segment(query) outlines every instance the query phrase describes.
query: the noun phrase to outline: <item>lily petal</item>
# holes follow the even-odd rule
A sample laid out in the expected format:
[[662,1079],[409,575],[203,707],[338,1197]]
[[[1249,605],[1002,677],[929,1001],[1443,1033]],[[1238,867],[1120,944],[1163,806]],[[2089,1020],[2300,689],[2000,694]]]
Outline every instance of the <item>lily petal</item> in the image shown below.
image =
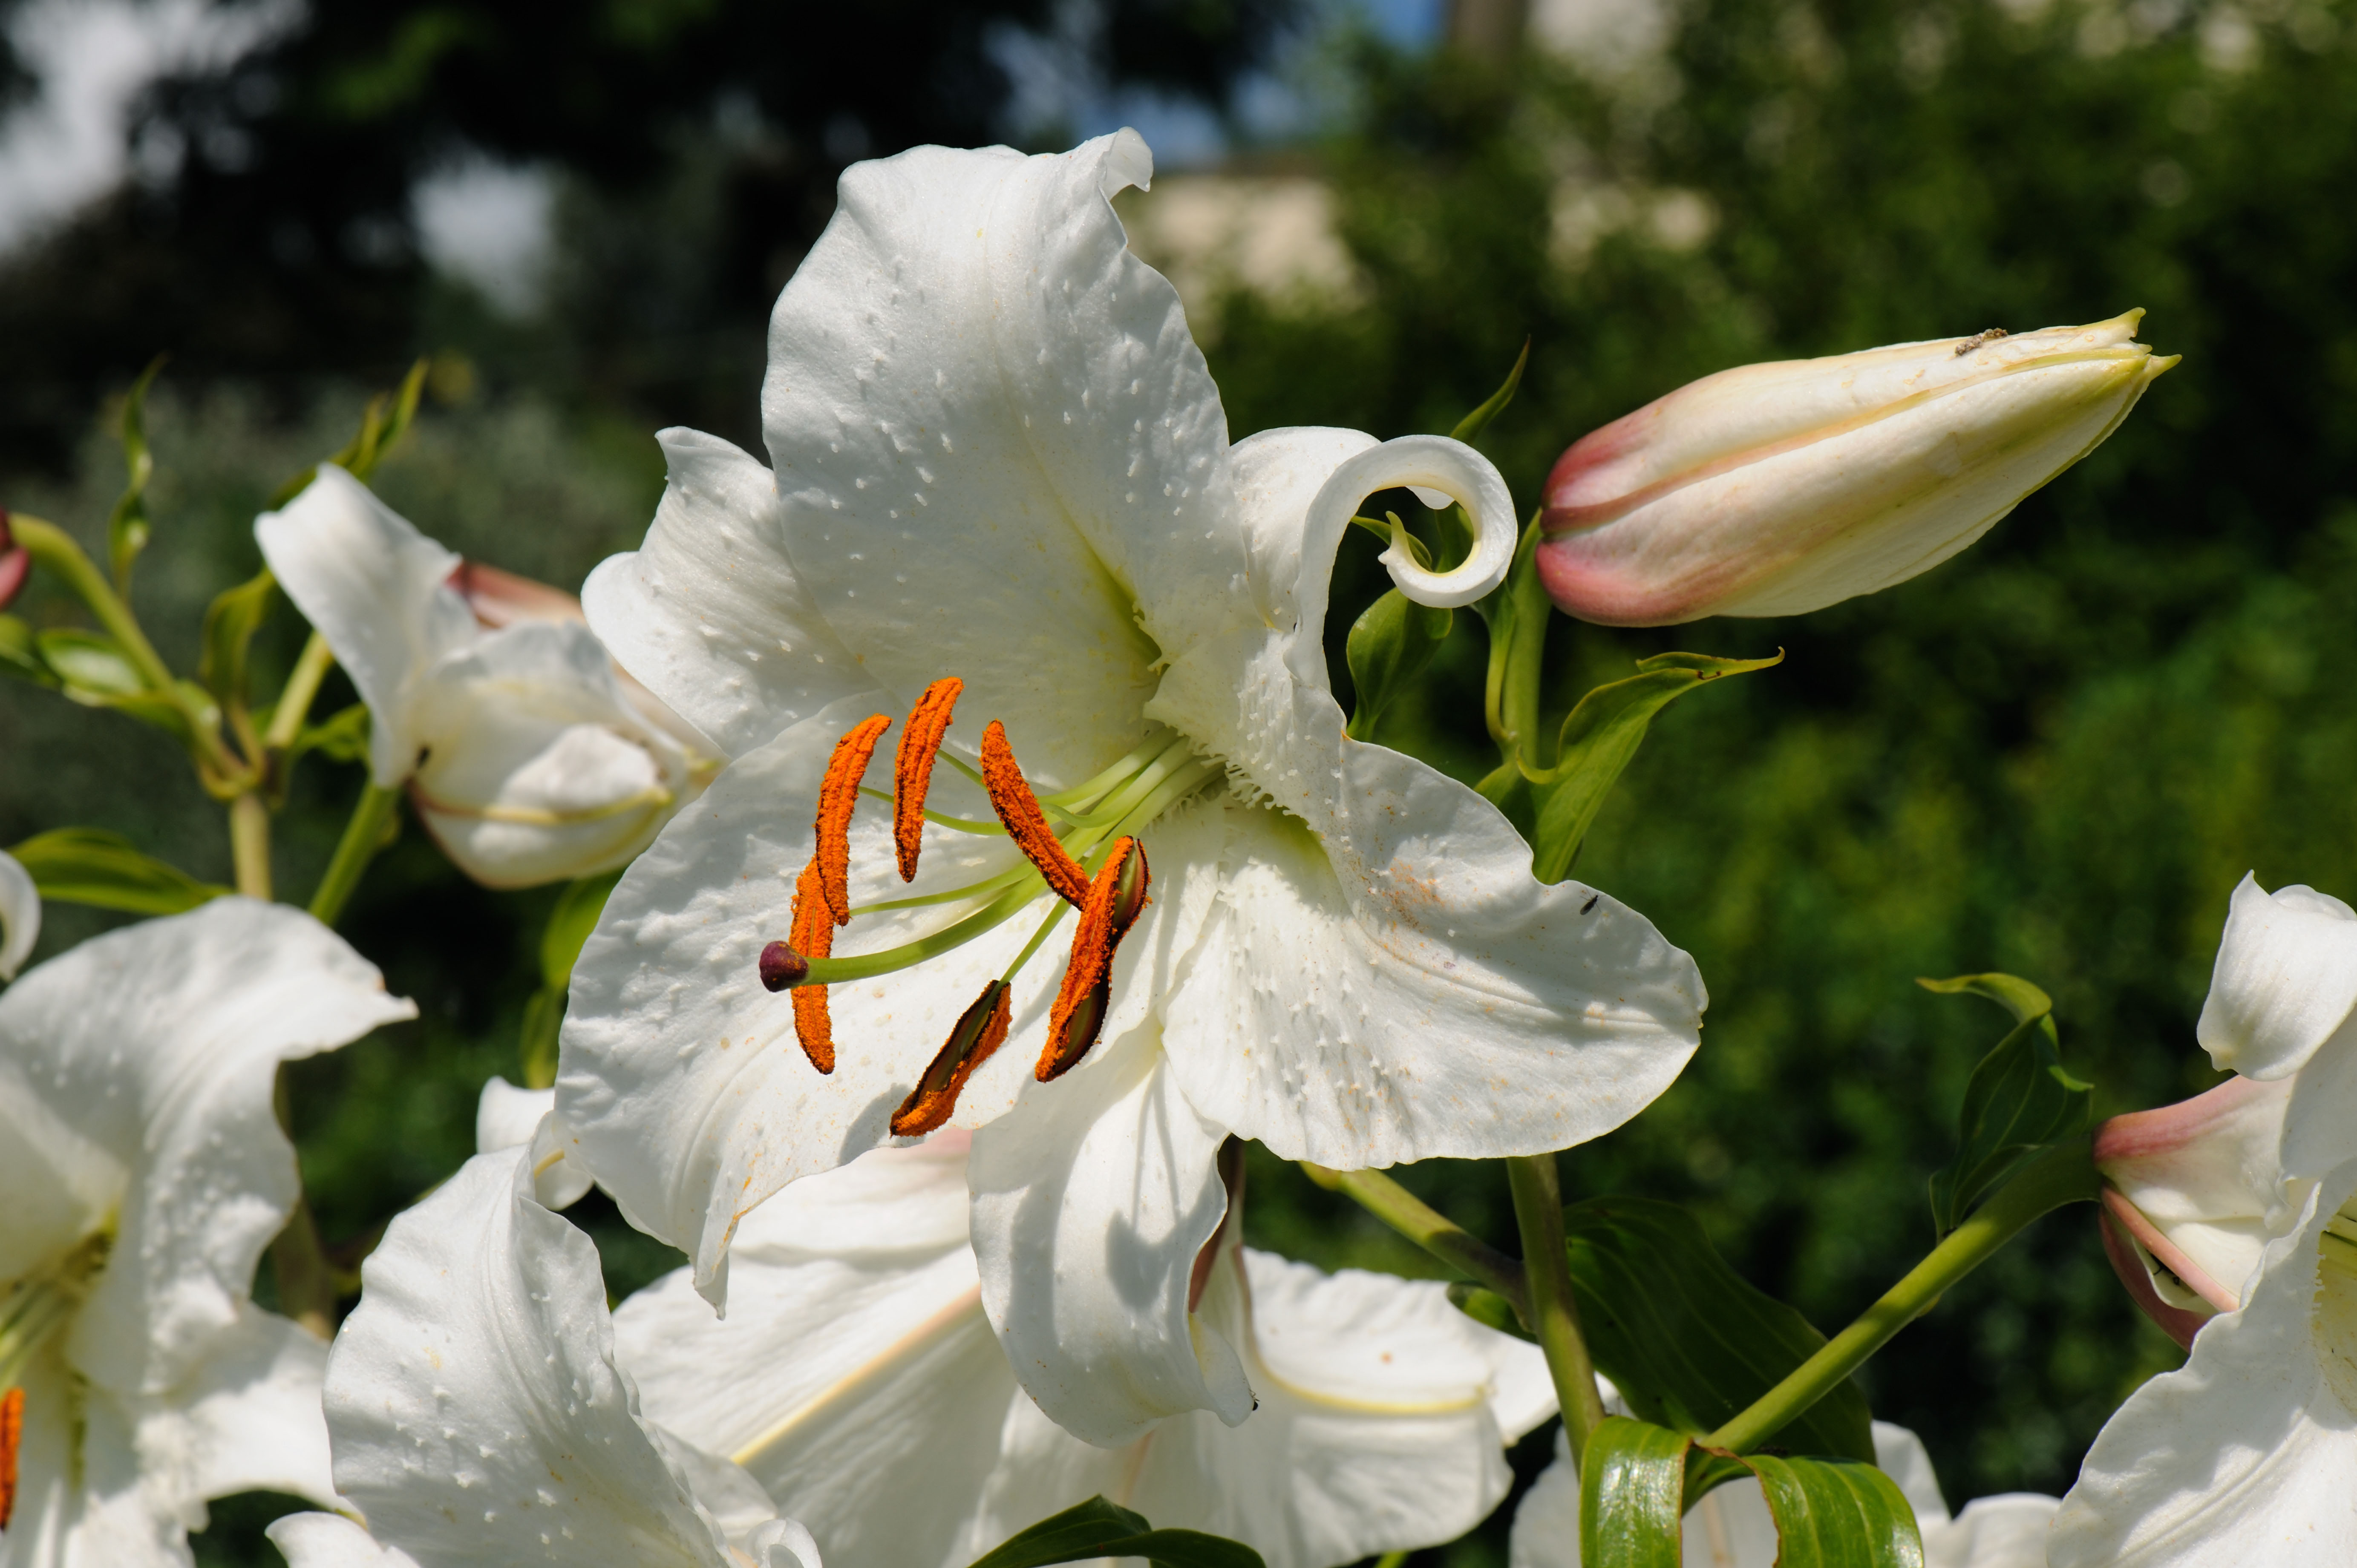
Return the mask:
[[12,981],[38,942],[41,921],[41,906],[38,887],[19,862],[0,851],[0,982]]
[[473,640],[477,626],[463,598],[445,585],[461,559],[417,531],[343,469],[323,464],[310,485],[283,510],[258,517],[254,531],[263,553],[282,587],[328,643],[371,714],[371,750],[372,779],[388,789],[404,779],[417,762],[415,737],[406,730],[404,698],[410,683],[438,658]]
[[2341,900],[2298,885],[2268,894],[2248,874],[2233,893],[2209,994],[2197,1026],[2197,1037],[2219,1068],[2258,1079],[2282,1078],[2300,1069],[2347,1022],[2357,1004],[2357,911]]
[[396,1549],[380,1545],[360,1524],[340,1515],[316,1511],[285,1515],[266,1528],[265,1534],[287,1560],[289,1568],[417,1568],[414,1560]]
[[2357,1376],[2350,1358],[2357,1346],[2357,1291],[2347,1274],[2319,1268],[2324,1229],[2357,1188],[2357,1161],[2350,1161],[2311,1190],[2296,1230],[2270,1242],[2243,1308],[2213,1317],[2201,1331],[2183,1369],[2151,1379],[2130,1395],[2096,1438],[2050,1533],[2049,1551],[2053,1568],[2185,1568],[2226,1563],[2265,1563],[2271,1568],[2323,1568],[2357,1560]]
[[325,1391],[339,1487],[366,1514],[372,1535],[397,1545],[426,1568],[538,1560],[560,1539],[563,1560],[584,1568],[664,1563],[726,1568],[731,1560],[724,1528],[661,1439],[640,1419],[635,1388],[615,1363],[597,1252],[587,1236],[533,1199],[526,1162],[511,1152],[477,1156],[422,1203],[396,1219],[363,1269],[363,1298],[335,1343]]

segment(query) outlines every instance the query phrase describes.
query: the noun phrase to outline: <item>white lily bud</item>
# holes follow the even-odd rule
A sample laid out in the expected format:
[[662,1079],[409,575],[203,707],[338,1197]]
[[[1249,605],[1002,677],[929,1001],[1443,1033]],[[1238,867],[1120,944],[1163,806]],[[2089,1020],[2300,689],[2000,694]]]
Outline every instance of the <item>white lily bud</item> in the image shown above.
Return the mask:
[[[520,886],[590,874],[629,860],[701,786],[708,773],[690,728],[647,698],[655,714],[632,701],[601,644],[579,619],[547,612],[512,615],[488,630],[465,592],[459,560],[382,504],[358,481],[330,465],[287,508],[257,520],[256,536],[280,584],[328,640],[371,712],[371,774],[382,788],[407,784],[421,820],[466,873],[490,886]],[[559,609],[571,596],[528,584]]]
[[2093,450],[2120,424],[2149,382],[2178,361],[2131,340],[2142,310],[2088,326],[1896,345],[1834,357],[1741,366],[1697,381],[1580,439],[1559,458],[1548,479],[1537,571],[1551,598],[1568,614],[1606,626],[1673,625],[1717,615],[1756,617],[1800,614],[1903,582],[1964,550],[2027,496]]

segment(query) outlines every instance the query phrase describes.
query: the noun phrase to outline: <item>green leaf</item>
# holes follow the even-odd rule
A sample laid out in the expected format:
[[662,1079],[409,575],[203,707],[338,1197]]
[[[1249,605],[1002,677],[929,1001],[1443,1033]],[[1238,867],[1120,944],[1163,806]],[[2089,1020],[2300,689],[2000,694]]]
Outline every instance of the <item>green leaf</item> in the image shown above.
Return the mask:
[[226,887],[201,883],[177,868],[142,854],[120,834],[98,829],[65,828],[38,834],[8,851],[29,873],[44,898],[149,915],[178,914],[232,891]]
[[974,1563],[972,1568],[1039,1568],[1043,1565],[1107,1557],[1142,1557],[1161,1568],[1264,1568],[1263,1558],[1249,1546],[1225,1538],[1189,1530],[1153,1530],[1143,1516],[1115,1505],[1099,1495],[1028,1528]]
[[[1566,1209],[1566,1247],[1581,1322],[1598,1369],[1611,1379],[1635,1415],[1695,1435],[1716,1430],[1754,1402],[1826,1342],[1799,1312],[1754,1288],[1720,1258],[1695,1219],[1675,1205],[1648,1198],[1615,1197],[1589,1200]],[[1845,1381],[1783,1429],[1779,1442],[1798,1451],[1872,1459],[1871,1412],[1856,1383]]]
[[275,590],[275,578],[266,567],[254,577],[215,596],[207,611],[203,624],[198,676],[202,685],[224,705],[243,701],[248,649],[252,639],[269,613]]
[[41,660],[80,701],[102,701],[110,697],[137,695],[147,690],[145,682],[127,652],[111,638],[75,627],[43,629],[33,638]]
[[1493,394],[1462,419],[1450,433],[1453,439],[1470,445],[1512,402],[1517,392],[1530,356],[1531,341],[1527,338],[1506,380]]
[[544,928],[540,949],[543,984],[527,1004],[520,1031],[520,1057],[524,1088],[540,1089],[554,1085],[559,1036],[565,1014],[571,971],[623,870],[619,868],[573,881],[562,891]]
[[1693,1438],[1644,1422],[1612,1415],[1588,1434],[1583,1463],[1577,1561],[1586,1568],[1679,1568],[1686,1455]]
[[51,686],[59,682],[39,654],[35,633],[26,621],[13,615],[0,614],[0,673]]
[[[430,362],[423,358],[414,363],[396,392],[374,395],[364,409],[361,427],[351,441],[328,459],[364,482],[405,435],[413,423]],[[270,510],[282,508],[303,491],[317,475],[317,466],[304,468],[284,483],[269,500]]]
[[1354,710],[1346,731],[1354,740],[1370,741],[1382,714],[1423,673],[1448,638],[1453,624],[1453,611],[1419,605],[1394,589],[1385,592],[1355,620],[1346,643],[1346,660],[1356,692]]
[[148,543],[151,529],[144,495],[153,473],[154,462],[145,436],[143,403],[167,357],[159,354],[149,363],[126,394],[122,418],[121,435],[127,472],[125,488],[110,514],[108,528],[108,553],[111,571],[117,593],[127,594],[133,563]]
[[1739,1460],[1759,1478],[1779,1536],[1778,1568],[1923,1568],[1923,1551],[1913,1510],[1891,1478],[1871,1464],[1841,1459],[1792,1458],[1756,1455]]
[[2016,1026],[1975,1068],[1968,1084],[1960,1121],[1960,1148],[1953,1162],[1931,1180],[1931,1200],[1937,1234],[1943,1236],[1957,1227],[1979,1199],[2000,1185],[2041,1148],[2084,1133],[2093,1121],[2092,1085],[2071,1075],[2062,1068],[2050,997],[2035,985],[2008,974],[1992,973],[1917,983],[1942,994],[1974,993],[1997,1002],[2016,1021]]
[[1556,763],[1544,769],[1534,767],[1527,755],[1520,759],[1522,773],[1540,791],[1533,853],[1535,876],[1544,883],[1561,882],[1606,797],[1639,748],[1654,716],[1675,699],[1706,682],[1729,675],[1752,672],[1781,662],[1782,650],[1769,659],[1742,660],[1681,652],[1664,653],[1639,660],[1640,674],[1588,691],[1564,722],[1559,738]]

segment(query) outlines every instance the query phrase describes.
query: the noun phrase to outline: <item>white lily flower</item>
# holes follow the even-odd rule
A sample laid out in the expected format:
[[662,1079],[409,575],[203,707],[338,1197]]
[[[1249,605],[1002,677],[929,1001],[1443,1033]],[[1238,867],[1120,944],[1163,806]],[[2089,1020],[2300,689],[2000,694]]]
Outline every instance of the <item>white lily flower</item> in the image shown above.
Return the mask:
[[253,1305],[249,1290],[261,1253],[285,1222],[299,1193],[295,1155],[272,1110],[278,1064],[335,1047],[415,1009],[384,993],[380,973],[317,921],[291,908],[226,897],[188,913],[124,928],[41,964],[0,995],[0,1563],[11,1568],[188,1564],[187,1530],[204,1527],[206,1498],[262,1487],[332,1500],[318,1397],[326,1346],[298,1325]]
[[41,921],[41,906],[38,891],[29,873],[13,857],[0,851],[0,982],[12,981],[38,942]]
[[[2046,1568],[2045,1534],[2059,1505],[2056,1498],[2035,1494],[2006,1494],[1974,1499],[1959,1516],[1950,1514],[1928,1455],[1914,1432],[1878,1421],[1872,1424],[1877,1465],[1891,1477],[1914,1510],[1924,1547],[1924,1568]],[[1684,1518],[1680,1558],[1684,1568],[1771,1568],[1780,1561],[1778,1535],[1758,1481],[1746,1477],[1722,1486],[1703,1498]],[[1510,1539],[1509,1568],[1579,1568],[1579,1481],[1559,1434],[1555,1462],[1538,1477],[1517,1509]]]
[[[1178,1410],[1249,1412],[1235,1350],[1189,1323],[1189,1274],[1225,1207],[1213,1156],[1229,1132],[1334,1167],[1539,1152],[1615,1128],[1672,1082],[1695,1046],[1704,990],[1692,962],[1632,911],[1586,886],[1536,883],[1527,845],[1481,797],[1411,757],[1345,738],[1320,643],[1334,550],[1361,497],[1391,485],[1423,485],[1466,503],[1481,542],[1445,578],[1390,557],[1394,581],[1426,603],[1462,603],[1499,580],[1515,533],[1511,500],[1488,461],[1453,441],[1275,430],[1231,446],[1217,394],[1169,284],[1131,254],[1107,197],[1151,172],[1145,144],[1127,131],[1055,157],[921,148],[847,172],[839,213],[778,304],[763,413],[774,472],[709,435],[666,432],[671,484],[642,550],[603,564],[583,591],[592,623],[627,667],[735,759],[622,879],[574,971],[557,1101],[597,1177],[636,1224],[690,1253],[699,1291],[722,1304],[732,1228],[785,1184],[935,1126],[980,1127],[970,1172],[985,1310],[1041,1407],[1085,1440],[1119,1446]],[[906,718],[894,763],[896,832],[856,789],[883,725]],[[1055,924],[1069,902],[1083,908],[1060,983]]]
[[616,1344],[651,1418],[706,1449],[728,1454],[810,1528],[834,1568],[959,1568],[1028,1525],[1099,1493],[1143,1513],[1157,1526],[1211,1530],[1255,1546],[1271,1568],[1322,1568],[1454,1539],[1491,1512],[1509,1487],[1501,1448],[1554,1412],[1553,1388],[1536,1348],[1480,1326],[1448,1304],[1443,1287],[1351,1271],[1334,1275],[1237,1245],[1232,1225],[1203,1261],[1198,1311],[1235,1346],[1258,1409],[1234,1430],[1202,1411],[1174,1416],[1120,1449],[1092,1447],[1052,1424],[1022,1391],[984,1316],[981,1278],[966,1237],[965,1135],[949,1132],[915,1149],[878,1151],[795,1186],[747,1219],[737,1240],[730,1316],[717,1321],[682,1270],[633,1296],[616,1312]]
[[2235,890],[2196,1036],[2217,1066],[2259,1080],[2292,1079],[2282,1133],[2282,1171],[2288,1177],[2315,1179],[2357,1153],[2357,911],[2338,898],[2296,884],[2268,895],[2247,875]]
[[2285,1568],[2339,1568],[2357,1559],[2357,1158],[2309,1186],[2295,1230],[2269,1242],[2242,1306],[2203,1325],[2183,1369],[2149,1380],[2126,1400],[2098,1435],[2052,1529],[2049,1554],[2055,1568],[2191,1568],[2228,1563]]
[[477,1156],[418,1206],[396,1219],[363,1268],[363,1299],[340,1331],[329,1359],[324,1395],[338,1488],[366,1522],[366,1533],[308,1521],[278,1536],[299,1568],[411,1561],[424,1568],[509,1568],[526,1562],[561,1562],[572,1568],[821,1568],[808,1532],[778,1512],[744,1472],[647,1422],[629,1375],[617,1366],[597,1251],[588,1237],[535,1198],[531,1155],[512,1149]]
[[418,532],[345,471],[329,464],[287,508],[258,518],[255,535],[276,579],[328,641],[371,710],[371,773],[380,788],[406,784],[420,818],[461,869],[490,886],[522,886],[608,869],[636,854],[707,774],[696,736],[683,724],[666,726],[630,699],[604,650],[586,625],[543,614],[486,630],[454,582],[461,559]]

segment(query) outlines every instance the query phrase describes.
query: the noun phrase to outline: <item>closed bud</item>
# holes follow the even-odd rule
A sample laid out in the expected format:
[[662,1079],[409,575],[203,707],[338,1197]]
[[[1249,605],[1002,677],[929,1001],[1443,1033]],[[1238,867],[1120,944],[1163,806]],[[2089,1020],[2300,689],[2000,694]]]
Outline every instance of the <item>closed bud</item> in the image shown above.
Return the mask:
[[1560,457],[1548,479],[1536,570],[1551,598],[1568,614],[1607,626],[1672,625],[1717,615],[1757,617],[1801,614],[1902,582],[1962,552],[2027,496],[2093,449],[2118,426],[2149,382],[2176,362],[2131,339],[2142,310],[2089,326],[1899,345],[1827,358],[1744,366],[1697,381],[1582,438]]

